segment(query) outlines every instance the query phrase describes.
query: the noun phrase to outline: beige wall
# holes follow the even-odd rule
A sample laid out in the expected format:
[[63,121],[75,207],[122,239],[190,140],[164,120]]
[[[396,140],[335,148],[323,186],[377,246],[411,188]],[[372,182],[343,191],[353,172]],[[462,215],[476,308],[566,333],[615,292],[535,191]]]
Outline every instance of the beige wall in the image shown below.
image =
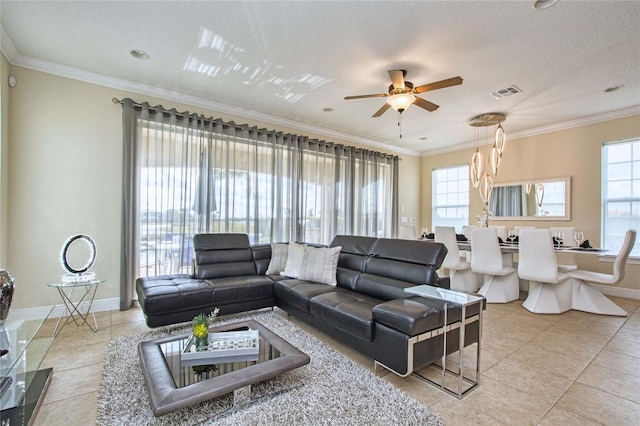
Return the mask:
[[[45,306],[61,303],[56,291],[47,287],[45,283],[58,279],[63,272],[59,264],[59,250],[67,237],[75,233],[86,233],[93,237],[99,249],[94,269],[97,275],[108,280],[99,287],[96,299],[117,298],[119,294],[121,210],[121,140],[121,106],[113,103],[111,99],[125,97],[176,108],[273,129],[272,125],[104,87],[17,67],[10,66],[3,60],[3,77],[6,67],[18,79],[17,87],[10,89],[9,113],[11,117],[7,139],[3,136],[3,153],[8,139],[9,159],[8,176],[2,178],[3,186],[9,183],[9,210],[1,216],[9,222],[2,230],[8,245],[6,266],[16,279],[17,288],[13,307],[18,308]],[[405,215],[415,217],[419,216],[419,158],[401,154],[400,185],[400,205],[405,206]],[[3,85],[3,130],[5,122],[5,89]],[[299,130],[277,127],[278,130],[300,134]],[[355,145],[351,142],[336,140],[334,142]],[[318,135],[307,136],[327,139]]]
[[[600,246],[601,206],[601,143],[640,137],[640,115],[522,138],[508,141],[498,175],[493,181],[496,183],[566,176],[571,176],[571,221],[491,221],[495,225],[506,225],[508,229],[516,225],[525,225],[541,227],[562,226],[573,226],[584,231],[586,237],[593,246]],[[421,223],[427,224],[431,230],[431,173],[433,169],[443,167],[469,163],[473,150],[467,149],[422,158]],[[578,260],[581,268],[611,273],[612,263],[604,262],[593,256],[581,255]],[[620,286],[640,290],[640,264],[628,264],[627,275]],[[472,190],[470,200],[470,224],[476,224],[476,215],[480,213],[484,206],[476,190]],[[504,125],[508,135],[508,119]],[[483,153],[487,153],[487,147],[483,147]]]

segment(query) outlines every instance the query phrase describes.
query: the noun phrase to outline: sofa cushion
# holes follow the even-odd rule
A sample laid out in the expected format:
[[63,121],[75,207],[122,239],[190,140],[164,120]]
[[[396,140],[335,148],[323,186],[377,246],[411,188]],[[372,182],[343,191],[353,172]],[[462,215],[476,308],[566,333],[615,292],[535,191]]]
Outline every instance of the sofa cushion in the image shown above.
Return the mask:
[[310,300],[317,295],[335,291],[333,287],[322,284],[296,279],[285,279],[276,282],[274,285],[274,293],[277,300],[281,300],[305,312],[310,312]]
[[317,248],[306,246],[299,275],[300,279],[329,285],[336,286],[336,270],[341,247],[323,248]]
[[151,315],[173,311],[187,310],[201,306],[207,306],[213,295],[213,289],[207,284],[201,280],[192,278],[191,275],[183,274],[149,277],[141,277],[136,280],[136,291],[138,295],[138,301],[146,315]]
[[210,279],[205,281],[212,289],[212,296],[214,301],[221,304],[234,303],[241,301],[246,301],[269,298],[273,296],[273,282],[268,276],[249,276],[227,277],[214,279]]
[[288,244],[278,243],[272,243],[271,246],[271,258],[267,269],[266,274],[280,274],[285,268],[287,260],[288,254]]
[[[414,336],[441,327],[444,323],[444,303],[439,300],[430,299],[414,296],[404,299],[394,299],[378,305],[373,308],[373,318],[378,322],[403,333],[409,336]],[[461,307],[449,304],[447,315],[447,322],[450,324],[459,321],[461,316]],[[467,316],[473,315],[473,313],[468,311]]]
[[340,288],[336,288],[336,291],[319,295],[311,299],[310,304],[311,314],[320,321],[324,321],[330,323],[333,327],[338,328],[360,339],[366,339],[370,341],[373,339],[373,323],[372,308],[381,302],[380,300],[361,294]]
[[289,242],[288,253],[285,268],[280,274],[292,278],[298,278],[302,264],[303,259],[305,251],[303,244],[298,244],[294,242]]

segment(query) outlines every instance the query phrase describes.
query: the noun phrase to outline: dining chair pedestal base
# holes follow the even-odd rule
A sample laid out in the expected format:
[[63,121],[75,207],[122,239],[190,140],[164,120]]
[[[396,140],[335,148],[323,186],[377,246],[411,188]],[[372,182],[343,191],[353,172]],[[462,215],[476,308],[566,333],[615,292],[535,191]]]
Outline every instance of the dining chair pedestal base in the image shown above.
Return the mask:
[[478,281],[475,273],[470,268],[455,270],[449,269],[450,283],[450,288],[454,290],[459,290],[471,292],[478,292]]
[[515,270],[513,272],[505,275],[485,275],[485,280],[478,293],[486,298],[487,303],[508,303],[519,299],[519,280]]
[[529,286],[528,295],[523,303],[523,307],[533,313],[544,314],[557,314],[565,312],[572,309],[572,290],[571,281],[565,276],[564,280],[557,283],[543,283],[536,281],[529,281]]
[[620,316],[628,316],[628,313],[609,299],[598,290],[584,281],[573,278],[572,308],[576,310],[605,315]]

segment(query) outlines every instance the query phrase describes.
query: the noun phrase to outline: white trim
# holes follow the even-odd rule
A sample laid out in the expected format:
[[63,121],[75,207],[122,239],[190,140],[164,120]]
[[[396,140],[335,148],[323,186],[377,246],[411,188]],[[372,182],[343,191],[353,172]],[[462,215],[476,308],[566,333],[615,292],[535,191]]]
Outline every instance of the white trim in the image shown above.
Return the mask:
[[[9,319],[14,320],[23,320],[44,319],[51,310],[50,318],[58,318],[64,315],[64,305],[60,304],[61,305],[51,305],[38,307],[17,309],[12,309],[10,312]],[[120,304],[119,298],[106,299],[94,300],[92,307],[93,313],[106,311],[119,310]]]
[[601,285],[593,284],[588,284],[597,289],[603,294],[608,296],[621,297],[631,299],[640,300],[640,290],[614,286]]
[[[513,133],[509,132],[507,135],[510,141],[511,140],[532,136],[569,129],[582,126],[638,115],[640,115],[640,105],[636,105],[628,108],[585,117],[535,128]],[[476,147],[474,141],[468,141],[463,143],[437,149],[419,152],[422,157],[452,152]]]
[[17,49],[9,36],[2,25],[0,23],[0,48],[9,62],[12,63],[18,55]]
[[26,56],[19,54],[4,28],[0,27],[2,31],[2,43],[0,47],[9,61],[12,65],[106,87],[177,102],[221,113],[230,114],[250,120],[256,120],[279,126],[291,128],[321,135],[325,137],[344,140],[367,146],[390,150],[396,153],[417,156],[421,152],[388,145],[357,136],[314,125],[251,110],[169,90],[159,88],[82,70]]
[[[394,146],[353,135],[314,125],[254,111],[244,108],[225,104],[194,96],[115,78],[21,55],[20,55],[11,39],[0,24],[0,33],[1,41],[0,48],[11,65],[19,66],[37,71],[43,72],[102,86],[181,103],[217,112],[231,114],[239,117],[261,121],[271,124],[301,130],[331,138],[339,139],[381,149],[390,150],[395,153],[416,156],[428,156],[451,152],[474,147],[473,141],[466,142],[443,148],[423,151],[418,151]],[[629,108],[571,120],[509,134],[509,139],[514,139],[531,136],[622,118],[640,114],[640,104]]]

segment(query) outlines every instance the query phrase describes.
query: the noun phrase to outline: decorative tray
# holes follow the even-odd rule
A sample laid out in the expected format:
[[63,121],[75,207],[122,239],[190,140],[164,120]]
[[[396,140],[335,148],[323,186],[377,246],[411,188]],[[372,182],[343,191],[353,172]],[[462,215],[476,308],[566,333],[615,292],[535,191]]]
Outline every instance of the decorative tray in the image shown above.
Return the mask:
[[181,355],[181,365],[185,366],[192,365],[201,365],[205,362],[214,363],[236,362],[249,361],[257,361],[259,352],[259,331],[250,329],[242,331],[234,331],[209,333],[208,339],[209,343],[206,350],[197,351],[195,345],[195,337],[191,335]]

